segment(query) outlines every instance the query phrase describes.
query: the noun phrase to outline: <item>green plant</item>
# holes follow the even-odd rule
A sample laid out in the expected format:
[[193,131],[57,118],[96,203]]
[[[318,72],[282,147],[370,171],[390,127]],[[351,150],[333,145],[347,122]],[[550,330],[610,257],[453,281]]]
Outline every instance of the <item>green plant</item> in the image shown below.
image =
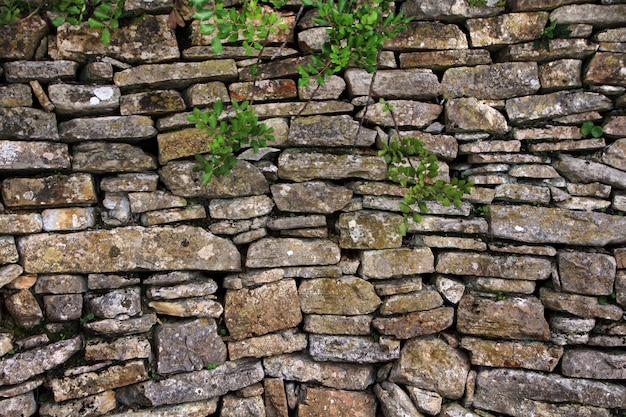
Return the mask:
[[303,5],[316,7],[318,16],[314,17],[313,21],[320,26],[328,27],[327,32],[329,40],[324,43],[320,52],[312,55],[310,64],[305,67],[301,65],[298,70],[301,77],[299,81],[299,85],[308,85],[311,77],[315,77],[319,85],[323,85],[325,77],[340,72],[349,65],[364,69],[371,73],[376,72],[378,55],[385,41],[396,37],[399,32],[405,29],[405,25],[413,18],[406,18],[400,13],[393,13],[390,9],[391,2],[387,0],[373,0],[366,2],[360,2],[348,0],[302,0]]
[[225,328],[220,328],[218,332],[219,335],[224,337],[228,335],[228,330]]
[[84,324],[85,323],[92,321],[95,317],[95,314],[91,312],[87,314],[80,319],[80,322]]
[[581,133],[585,136],[589,136],[590,135],[595,138],[599,138],[604,134],[602,126],[595,125],[593,121],[587,121],[582,124],[580,129]]
[[56,28],[66,22],[72,25],[77,25],[83,22],[85,13],[87,9],[87,3],[83,0],[57,0],[52,2],[48,6],[52,12],[59,13],[52,19],[52,23]]
[[[399,207],[403,215],[403,220],[400,226],[400,232],[404,237],[408,231],[408,219],[410,215],[414,222],[420,222],[423,214],[429,213],[425,201],[437,201],[446,207],[452,205],[460,207],[463,195],[470,192],[474,182],[462,179],[454,178],[448,183],[440,179],[435,179],[439,173],[439,166],[437,162],[437,157],[426,150],[422,141],[413,137],[401,137],[394,135],[377,154],[383,156],[388,166],[388,175],[391,180],[403,186],[408,188]],[[384,111],[389,111],[398,130],[398,126],[392,108],[385,100],[381,99]]]
[[201,165],[196,170],[203,170],[202,181],[205,185],[214,177],[226,176],[238,162],[234,154],[239,151],[242,147],[250,145],[256,153],[260,147],[266,146],[267,141],[273,140],[273,129],[258,121],[248,101],[238,102],[233,100],[231,104],[235,112],[234,116],[220,120],[223,110],[223,102],[219,100],[214,103],[212,110],[202,112],[196,107],[187,119],[194,123],[198,129],[205,130],[211,139],[207,143],[210,154],[206,157],[199,155],[194,156]]
[[489,213],[490,209],[488,205],[483,205],[481,206],[477,206],[472,209],[472,213],[474,217],[486,217]]
[[3,0],[0,4],[0,27],[14,23],[18,21],[21,11],[21,9],[18,1],[14,0]]
[[534,49],[538,50],[542,48],[546,49],[546,51],[550,52],[550,40],[556,38],[567,38],[572,34],[568,26],[568,25],[558,25],[558,19],[555,19],[545,26],[542,30],[540,34],[540,38],[534,41]]
[[[488,6],[488,0],[468,0],[469,5],[472,7],[481,7]],[[492,7],[502,7],[506,5],[506,0],[500,0],[492,5]]]
[[[243,38],[242,46],[246,49],[248,55],[252,55],[252,48],[261,51],[264,46],[262,42],[267,38],[269,34],[277,32],[276,25],[281,29],[288,29],[277,13],[262,5],[270,2],[265,0],[244,0],[240,8],[230,7],[226,8],[221,0],[210,1],[206,0],[190,0],[190,4],[197,9],[193,16],[201,23],[199,29],[202,34],[214,36],[211,42],[211,48],[217,54],[222,53],[222,41],[235,42]],[[271,3],[275,9],[281,7],[286,3],[280,0],[274,0]]]
[[207,370],[213,370],[217,368],[218,366],[218,364],[214,363],[210,363],[205,366],[206,371]]

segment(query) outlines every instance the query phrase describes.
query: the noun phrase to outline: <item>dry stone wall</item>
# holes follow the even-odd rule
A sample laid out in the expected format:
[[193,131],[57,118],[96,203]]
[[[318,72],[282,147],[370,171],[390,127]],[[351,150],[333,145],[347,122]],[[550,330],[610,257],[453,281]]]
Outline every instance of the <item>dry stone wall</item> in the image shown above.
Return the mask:
[[[126,1],[126,8],[145,15],[114,30],[112,44],[102,45],[93,29],[63,25],[55,31],[37,15],[0,30],[0,145],[0,282],[2,297],[0,340],[0,416],[196,416],[245,417],[556,416],[620,417],[626,410],[626,119],[626,5],[623,1],[507,0],[506,6],[471,6],[464,0],[407,0],[396,5],[415,19],[404,33],[385,45],[376,77],[354,68],[329,78],[322,88],[297,86],[297,65],[324,42],[325,30],[314,26],[307,12],[298,23],[293,43],[267,46],[256,85],[251,84],[250,61],[241,47],[228,45],[218,57],[196,27],[171,30],[167,17],[172,1]],[[399,233],[402,187],[387,181],[385,160],[376,154],[394,123],[379,103],[364,107],[369,93],[393,105],[402,134],[418,136],[441,161],[441,178],[468,177],[477,185],[458,208],[428,202],[429,213],[403,237]],[[207,136],[186,119],[192,108],[253,95],[255,113],[275,130],[276,141],[256,154],[246,149],[232,174],[203,186],[192,155],[206,151]],[[572,32],[566,39],[542,39],[542,29],[557,20]],[[601,137],[586,137],[579,128],[586,120],[604,128]],[[295,22],[295,2],[284,15]]]

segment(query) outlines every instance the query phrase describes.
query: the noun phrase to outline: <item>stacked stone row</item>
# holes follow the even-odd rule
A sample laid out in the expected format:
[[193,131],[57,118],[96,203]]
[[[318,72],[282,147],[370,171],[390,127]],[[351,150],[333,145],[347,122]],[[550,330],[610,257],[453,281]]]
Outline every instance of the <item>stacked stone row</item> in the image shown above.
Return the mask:
[[[127,10],[149,13],[115,31],[110,46],[102,45],[94,29],[64,25],[55,32],[37,15],[0,30],[0,174],[0,287],[4,296],[0,337],[0,414],[8,416],[329,416],[610,416],[613,410],[626,410],[626,324],[626,115],[626,5],[610,0],[600,2],[509,0],[506,6],[469,6],[464,0],[409,0],[397,6],[416,19],[399,37],[385,44],[376,77],[356,68],[328,78],[324,86],[297,86],[297,67],[309,58],[302,52],[319,49],[327,36],[306,12],[289,44],[278,46],[289,31],[276,34],[253,83],[245,50],[229,44],[216,56],[195,23],[177,33],[191,39],[191,47],[179,43],[166,14],[173,4],[127,2]],[[376,98],[386,98],[403,135],[418,136],[439,159],[439,179],[468,178],[477,184],[458,208],[430,202],[421,223],[410,222],[407,237],[400,236],[402,187],[388,181],[386,161],[376,153],[397,126]],[[256,153],[245,149],[231,175],[203,185],[193,155],[204,152],[209,136],[188,120],[191,109],[253,97],[255,114],[274,129],[275,141]],[[569,26],[569,38],[545,40],[541,31],[552,21]],[[579,126],[588,120],[603,128],[601,137],[584,136]],[[293,25],[295,10],[280,13]]]

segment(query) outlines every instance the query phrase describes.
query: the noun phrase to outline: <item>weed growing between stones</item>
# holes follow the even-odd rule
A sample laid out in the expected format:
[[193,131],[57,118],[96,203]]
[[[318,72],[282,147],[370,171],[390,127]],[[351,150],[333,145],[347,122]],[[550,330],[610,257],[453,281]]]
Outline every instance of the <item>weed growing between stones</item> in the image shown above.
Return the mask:
[[603,134],[603,130],[602,126],[599,126],[595,125],[593,121],[587,121],[582,124],[580,131],[584,136],[588,136],[590,135],[594,138],[600,138]]
[[534,49],[539,50],[543,48],[550,53],[550,40],[556,38],[567,38],[571,35],[571,31],[569,29],[567,25],[559,25],[557,18],[545,26],[543,30],[541,31],[540,38],[534,42]]

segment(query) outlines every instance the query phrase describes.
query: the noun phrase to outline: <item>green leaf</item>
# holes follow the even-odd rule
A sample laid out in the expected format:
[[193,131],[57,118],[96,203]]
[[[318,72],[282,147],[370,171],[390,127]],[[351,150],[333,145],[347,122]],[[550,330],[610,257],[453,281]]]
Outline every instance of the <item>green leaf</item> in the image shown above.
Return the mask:
[[591,129],[591,133],[592,137],[596,138],[600,138],[603,134],[603,128],[600,126],[595,126]]
[[218,37],[214,37],[211,42],[211,48],[213,52],[217,54],[221,54],[223,50],[223,49],[220,38]]
[[101,42],[105,45],[106,45],[110,44],[111,38],[111,34],[108,28],[105,27],[102,31],[101,36]]
[[65,23],[65,17],[63,16],[56,16],[56,17],[52,19],[52,23],[56,28],[64,23]]
[[591,121],[587,121],[582,124],[581,129],[580,129],[582,134],[586,136],[590,134],[594,126],[594,123]]
[[100,28],[104,27],[104,24],[100,21],[93,18],[89,18],[88,21],[88,23],[89,27],[94,28]]

